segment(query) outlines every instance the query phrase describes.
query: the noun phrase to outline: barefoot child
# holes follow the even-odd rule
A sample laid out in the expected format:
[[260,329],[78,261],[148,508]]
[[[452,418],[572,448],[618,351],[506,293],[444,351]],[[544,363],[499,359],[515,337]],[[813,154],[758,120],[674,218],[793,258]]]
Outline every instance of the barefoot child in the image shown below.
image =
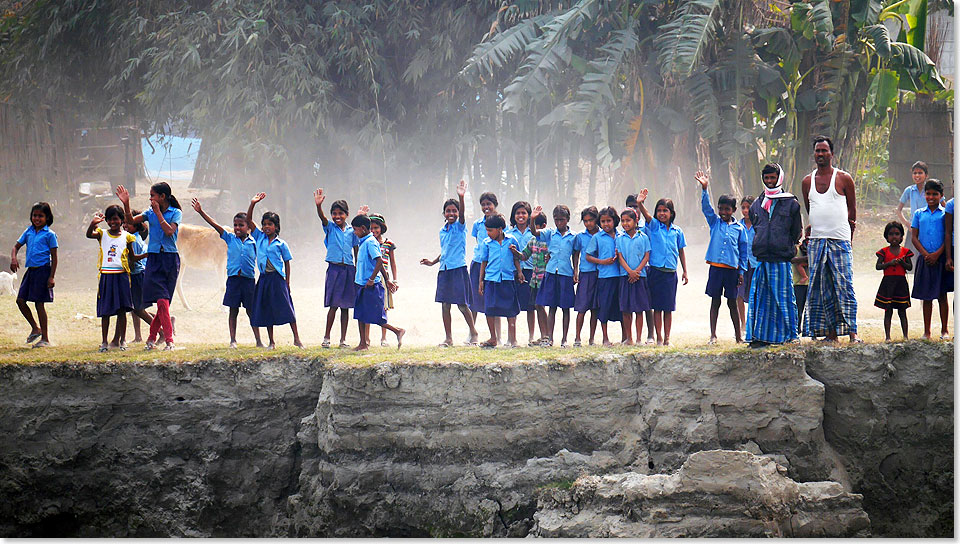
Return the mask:
[[533,268],[528,281],[530,288],[530,297],[536,313],[540,332],[540,338],[527,344],[529,346],[539,345],[545,347],[552,346],[552,340],[547,337],[547,315],[544,307],[536,302],[546,271],[547,264],[550,258],[548,244],[540,239],[539,232],[546,227],[547,223],[541,207],[537,206],[533,211],[530,226],[531,237],[523,251],[513,250],[522,263],[531,263]]
[[912,251],[908,248],[901,245],[905,234],[903,226],[899,221],[892,221],[885,226],[884,237],[890,245],[876,252],[877,257],[876,270],[883,270],[883,276],[873,305],[884,310],[884,320],[885,340],[890,342],[893,311],[897,310],[904,340],[908,338],[908,325],[906,309],[910,307],[910,293],[906,278],[906,271],[912,268]]
[[648,286],[651,297],[651,305],[654,311],[654,324],[658,345],[669,345],[670,332],[672,323],[672,313],[675,309],[677,284],[676,270],[678,262],[682,267],[682,284],[686,285],[688,280],[684,249],[686,245],[683,231],[674,224],[676,214],[673,201],[667,198],[662,198],[656,203],[654,213],[656,217],[650,215],[644,205],[649,192],[644,188],[638,195],[638,202],[646,223],[645,232],[650,238],[651,244],[650,268],[648,272]]
[[708,191],[709,180],[706,174],[698,170],[696,178],[702,188],[701,199],[702,211],[710,229],[710,238],[705,257],[709,270],[705,294],[711,297],[710,320],[710,335],[709,344],[715,344],[717,340],[716,330],[722,296],[726,298],[735,334],[735,342],[742,343],[740,311],[737,305],[737,289],[743,284],[748,265],[747,253],[749,249],[746,234],[742,225],[732,218],[737,203],[732,195],[721,195],[718,199],[716,214],[711,204]]
[[255,205],[264,199],[267,194],[260,192],[251,199],[246,215],[247,226],[251,236],[256,243],[256,257],[260,274],[254,291],[253,308],[250,318],[252,327],[267,327],[269,343],[269,349],[275,349],[274,326],[290,323],[295,347],[304,348],[299,337],[290,287],[292,255],[286,242],[278,237],[281,228],[279,215],[269,211],[262,215],[260,229],[252,220]]
[[539,231],[538,238],[548,246],[549,257],[543,281],[539,288],[536,302],[540,307],[549,308],[546,325],[546,334],[549,345],[553,345],[556,315],[558,308],[562,309],[562,334],[561,347],[567,347],[567,340],[570,321],[570,311],[575,302],[574,275],[577,260],[574,256],[574,244],[576,237],[569,229],[570,211],[566,205],[557,205],[552,211],[555,228]]
[[[380,245],[382,258],[385,270],[389,270],[391,279],[393,277],[393,285],[397,288],[399,287],[397,276],[397,266],[395,257],[396,245],[391,239],[385,237],[388,228],[384,218],[381,214],[368,213],[367,216],[371,219],[370,232]],[[385,302],[385,312],[394,308],[393,295],[393,291],[387,288]],[[387,347],[386,334],[388,329],[381,327],[381,347]]]
[[[139,258],[130,263],[130,279],[133,309],[131,311],[134,332],[135,336],[131,343],[139,343],[143,342],[140,323],[142,321],[146,322],[149,328],[154,316],[145,310],[150,306],[144,304],[142,291],[143,287],[144,272],[147,260],[146,245],[143,238],[148,235],[147,225],[143,222],[138,225],[124,222],[124,229],[134,236],[133,254]],[[135,216],[140,214],[140,210],[132,210],[131,214]],[[122,338],[121,344],[125,343]]]
[[749,210],[755,198],[749,195],[741,199],[740,204],[740,209],[743,217],[740,222],[744,229],[747,241],[747,249],[748,267],[743,277],[743,282],[738,286],[737,293],[737,304],[740,317],[741,327],[741,331],[745,331],[745,326],[750,289],[754,269],[758,267],[758,262],[752,252],[752,246],[756,231],[749,217]]
[[[233,219],[233,232],[228,232],[208,215],[204,212],[198,199],[194,198],[191,206],[204,220],[219,233],[220,237],[227,245],[227,280],[222,304],[229,308],[228,324],[231,348],[237,348],[236,334],[239,310],[243,305],[249,320],[252,315],[256,283],[254,278],[257,259],[257,243],[249,234],[247,215],[242,212],[236,214]],[[257,347],[263,347],[258,328],[251,325]]]
[[616,231],[620,218],[615,209],[611,207],[607,207],[599,211],[600,230],[592,238],[586,250],[586,260],[598,266],[597,298],[598,318],[601,328],[604,346],[612,346],[608,335],[607,322],[612,321],[620,322],[622,317],[619,305],[619,288],[621,267],[618,260],[618,253],[616,249]]
[[[525,201],[518,201],[512,207],[510,217],[510,227],[505,231],[505,235],[513,237],[517,242],[519,250],[525,249],[533,235],[529,227],[532,210],[531,205]],[[521,312],[526,312],[528,331],[528,345],[532,345],[534,341],[533,337],[536,319],[535,308],[535,300],[532,300],[530,282],[533,272],[533,262],[521,262],[521,271],[524,277],[524,281],[516,286],[518,300]]]
[[466,267],[465,256],[466,241],[465,218],[463,214],[466,183],[462,179],[457,188],[458,200],[448,199],[443,206],[443,214],[445,222],[439,233],[441,251],[436,259],[421,259],[420,264],[426,266],[441,265],[438,273],[435,302],[441,303],[445,338],[440,347],[453,347],[451,306],[455,304],[463,316],[470,331],[469,344],[477,344],[478,336],[473,316],[468,306],[472,298],[471,279]]
[[[122,229],[124,217],[123,209],[117,205],[107,207],[104,214],[96,213],[86,231],[86,238],[99,241],[98,269],[99,281],[97,300],[97,317],[101,318],[102,341],[98,352],[107,352],[109,348],[127,349],[122,343],[126,327],[126,313],[134,308],[129,274],[131,262],[139,259],[134,255],[133,244],[136,238]],[[108,346],[110,316],[116,316],[115,336]],[[106,232],[97,226],[105,220],[109,228]]]
[[625,275],[620,276],[619,295],[619,304],[622,315],[623,343],[627,345],[633,345],[632,328],[631,324],[635,313],[636,319],[636,343],[642,343],[643,324],[645,312],[651,308],[648,291],[646,266],[649,261],[650,253],[649,237],[638,229],[638,217],[636,211],[628,207],[621,214],[621,225],[624,232],[617,237],[616,242],[619,263]]
[[402,340],[405,330],[388,324],[384,303],[385,291],[380,276],[382,275],[390,290],[396,290],[396,286],[390,280],[384,267],[379,243],[370,233],[370,219],[365,215],[357,215],[351,220],[351,225],[360,242],[358,249],[355,279],[357,294],[354,304],[354,317],[358,322],[360,342],[354,351],[367,350],[370,346],[370,324],[377,324],[396,334],[399,350],[402,345]]
[[480,272],[482,246],[488,237],[485,224],[487,218],[498,215],[496,208],[498,204],[498,200],[495,194],[488,192],[480,194],[479,202],[481,206],[482,215],[472,223],[471,234],[475,239],[476,244],[474,250],[469,272],[471,284],[471,296],[468,302],[475,323],[477,323],[478,313],[484,313],[483,298],[480,287],[483,283],[483,277]]
[[[17,297],[18,308],[32,329],[26,340],[29,345],[39,339],[33,347],[49,347],[48,324],[47,315],[44,305],[53,301],[53,291],[58,261],[57,256],[58,243],[56,234],[49,228],[53,223],[54,218],[50,205],[45,202],[38,202],[32,206],[30,216],[31,223],[19,237],[12,250],[10,267],[12,272],[16,273],[20,267],[16,252],[26,244],[25,272],[22,278]],[[37,315],[36,321],[26,302],[34,302]]]
[[590,315],[590,326],[589,345],[593,345],[597,324],[597,304],[596,289],[598,277],[597,265],[587,260],[586,250],[593,236],[599,232],[598,220],[600,214],[594,205],[583,209],[581,213],[581,220],[586,230],[577,234],[574,241],[573,251],[574,271],[574,282],[576,289],[574,304],[574,309],[577,313],[574,347],[581,347],[581,332],[587,311]]
[[341,332],[339,344],[340,348],[347,347],[346,337],[349,320],[348,309],[352,308],[356,297],[354,258],[359,241],[352,228],[346,223],[350,208],[345,200],[336,200],[331,205],[330,211],[331,219],[327,219],[323,212],[322,207],[325,197],[323,189],[319,187],[314,193],[317,214],[321,221],[325,237],[326,256],[327,268],[324,289],[324,305],[328,310],[324,337],[321,346],[325,348],[330,347],[330,336],[337,310],[341,312]]
[[502,216],[496,215],[486,219],[487,239],[482,246],[480,275],[485,279],[479,291],[484,298],[484,309],[491,338],[480,344],[480,348],[492,348],[498,346],[497,317],[506,317],[508,324],[508,347],[516,347],[516,316],[521,312],[517,296],[517,284],[522,284],[525,280],[519,260],[512,252],[511,248],[518,248],[519,244],[515,238],[504,233],[506,224]]
[[933,299],[939,302],[941,328],[941,339],[949,338],[948,326],[949,312],[947,292],[952,291],[952,274],[948,274],[945,269],[944,242],[944,210],[940,203],[942,198],[943,186],[937,179],[931,179],[926,182],[924,189],[927,207],[914,213],[911,228],[913,242],[920,256],[915,273],[912,297],[921,300],[924,320],[924,338],[931,339],[931,328]]

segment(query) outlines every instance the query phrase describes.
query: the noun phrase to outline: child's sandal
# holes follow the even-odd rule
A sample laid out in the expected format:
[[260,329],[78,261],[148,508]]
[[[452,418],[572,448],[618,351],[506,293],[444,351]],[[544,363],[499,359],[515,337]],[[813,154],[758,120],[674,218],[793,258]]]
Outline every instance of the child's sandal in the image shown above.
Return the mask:
[[323,348],[330,348],[331,344],[330,340],[325,338],[321,344],[322,349]]

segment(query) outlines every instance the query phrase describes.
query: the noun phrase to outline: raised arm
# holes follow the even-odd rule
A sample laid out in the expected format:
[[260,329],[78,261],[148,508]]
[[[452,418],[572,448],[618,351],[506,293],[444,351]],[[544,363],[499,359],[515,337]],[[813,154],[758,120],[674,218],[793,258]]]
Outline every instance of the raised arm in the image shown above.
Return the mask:
[[141,224],[145,219],[142,213],[136,216],[132,216],[129,201],[129,193],[122,184],[117,187],[117,188],[115,193],[122,203],[124,208],[125,220],[128,224]]
[[248,227],[251,232],[255,230],[257,226],[253,220],[253,214],[256,204],[263,200],[266,195],[263,191],[253,196],[248,207],[247,214],[247,223]]
[[543,213],[542,208],[539,204],[533,210],[530,217],[529,226],[531,233],[536,240],[539,236],[539,232],[537,228],[535,218]]
[[459,216],[459,221],[461,224],[465,224],[465,200],[466,184],[465,180],[461,180],[458,185],[457,190],[457,195],[458,193],[460,211]]
[[92,220],[89,224],[85,234],[86,238],[91,239],[101,239],[95,232],[95,230],[99,224],[104,220],[104,216],[101,212],[96,212],[93,216]]
[[314,191],[314,198],[318,216],[323,226],[326,227],[329,222],[323,212],[322,205],[325,199],[323,188],[319,188]]
[[648,189],[644,188],[638,193],[637,198],[638,204],[640,211],[643,216],[646,223],[651,223],[652,217],[647,210],[645,206],[645,201],[648,195]]
[[217,231],[219,235],[223,235],[225,231],[223,227],[213,220],[202,208],[201,204],[197,198],[193,198],[191,203],[193,208],[204,220],[207,223]]

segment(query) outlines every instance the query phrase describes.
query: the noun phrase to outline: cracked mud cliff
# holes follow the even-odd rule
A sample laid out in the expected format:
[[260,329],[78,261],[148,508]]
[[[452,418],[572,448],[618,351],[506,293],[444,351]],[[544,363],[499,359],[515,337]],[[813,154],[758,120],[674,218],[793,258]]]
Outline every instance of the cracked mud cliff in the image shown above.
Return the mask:
[[[0,444],[0,536],[671,536],[953,536],[953,344],[912,343],[702,355],[643,351],[560,363],[434,364],[383,363],[365,367],[342,365],[333,360],[286,358],[240,363],[213,360],[182,364],[49,364],[0,366],[0,427],[6,439]],[[758,481],[744,493],[736,482]]]

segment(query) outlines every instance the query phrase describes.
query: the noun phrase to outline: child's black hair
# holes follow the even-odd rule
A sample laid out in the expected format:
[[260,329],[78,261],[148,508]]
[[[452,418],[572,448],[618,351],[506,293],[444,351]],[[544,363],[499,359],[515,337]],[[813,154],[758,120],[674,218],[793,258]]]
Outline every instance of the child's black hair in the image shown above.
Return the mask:
[[380,229],[382,235],[386,233],[388,228],[386,223],[382,216],[378,214],[370,214],[367,216],[370,220],[371,226],[374,224],[378,225]]
[[498,200],[495,194],[491,192],[483,192],[479,198],[479,202],[482,204],[484,200],[490,201],[494,206],[494,207],[498,206]]
[[240,220],[245,221],[247,220],[247,216],[246,212],[240,212],[236,214],[235,215],[233,219],[236,220]]
[[261,220],[261,224],[266,221],[269,221],[274,224],[277,233],[279,234],[281,228],[279,215],[276,212],[268,211],[263,213]]
[[888,235],[891,230],[900,230],[901,237],[905,236],[905,230],[902,224],[898,221],[891,221],[885,225],[883,236],[886,241],[888,239]]
[[120,206],[115,204],[109,206],[105,209],[104,216],[105,219],[109,219],[113,217],[119,217],[123,221],[125,216],[123,208]]
[[349,215],[349,207],[347,201],[340,199],[342,200],[337,200],[332,203],[330,208],[331,214],[336,209],[340,209],[345,215]]
[[829,137],[822,135],[817,135],[813,140],[813,149],[816,149],[816,145],[821,142],[826,142],[832,154],[834,150],[832,141]]
[[[135,228],[140,235],[143,240],[147,239],[149,235],[149,231],[148,222],[144,221],[140,223],[134,223]],[[135,217],[141,214],[143,211],[136,209],[131,209],[131,216]]]
[[628,207],[625,209],[620,213],[621,217],[625,216],[629,217],[635,221],[638,221],[638,217],[636,212],[633,208]]
[[737,206],[737,202],[734,196],[729,194],[723,194],[718,199],[718,207],[726,205],[730,206],[731,208],[735,210]]
[[670,223],[671,225],[675,222],[676,216],[675,208],[672,199],[666,198],[660,198],[654,207],[654,218],[658,207],[663,206],[667,208],[670,212]]
[[743,197],[740,202],[741,205],[745,203],[751,206],[754,201],[755,201],[755,197],[751,195],[746,195],[748,196]]
[[580,218],[581,216],[581,223],[586,216],[592,216],[595,220],[599,220],[599,214],[598,209],[594,206],[588,206],[581,211]]
[[777,164],[769,163],[763,166],[761,174],[762,177],[772,173],[779,175],[781,171]]
[[547,226],[547,217],[542,213],[534,217],[533,222],[538,228],[542,228]]
[[613,218],[614,227],[618,226],[620,222],[620,217],[615,208],[608,206],[599,211],[598,220],[598,224],[600,218],[606,215],[607,216]]
[[924,192],[931,190],[936,190],[939,194],[943,195],[943,185],[938,179],[934,178],[929,178],[924,185]]
[[510,225],[514,227],[516,226],[515,215],[517,211],[521,208],[525,209],[527,212],[528,218],[532,212],[532,207],[528,202],[524,201],[517,201],[513,206],[510,215]]
[[351,221],[351,226],[355,228],[362,227],[366,229],[370,229],[371,221],[369,217],[365,215],[356,215]]
[[442,212],[445,213],[447,207],[451,205],[455,206],[458,211],[458,212],[462,212],[462,210],[460,210],[459,201],[456,199],[450,198],[445,201],[443,205]]
[[625,204],[626,206],[631,208],[638,205],[638,195],[636,194],[629,194],[626,198]]
[[50,204],[46,202],[41,201],[36,203],[31,207],[30,217],[31,223],[33,213],[38,210],[42,211],[46,217],[46,226],[52,226],[54,222],[54,216]]
[[912,165],[911,169],[911,173],[914,170],[918,169],[922,170],[925,174],[928,174],[928,164],[923,161],[917,161]]
[[506,228],[506,223],[503,216],[501,214],[497,214],[489,217],[485,219],[484,224],[486,228],[495,228],[502,229]]
[[563,217],[569,222],[571,214],[569,208],[565,205],[556,205],[553,211],[553,215],[555,218],[558,214]]
[[157,182],[151,186],[151,191],[165,196],[168,206],[173,208],[182,209],[176,197],[172,193],[170,185],[165,182]]

